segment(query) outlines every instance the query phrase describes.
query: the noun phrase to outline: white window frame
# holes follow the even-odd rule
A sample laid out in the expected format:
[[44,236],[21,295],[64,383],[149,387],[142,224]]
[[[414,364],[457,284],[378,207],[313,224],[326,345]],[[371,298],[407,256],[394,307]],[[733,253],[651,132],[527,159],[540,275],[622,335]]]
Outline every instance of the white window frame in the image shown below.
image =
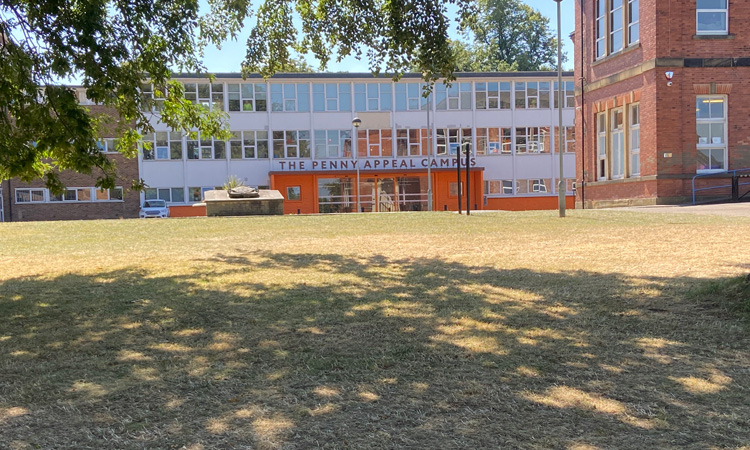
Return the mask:
[[[309,84],[305,83],[272,83],[270,86],[271,112],[310,112],[310,93]],[[275,106],[280,102],[280,107]],[[274,92],[278,89],[281,92]]]
[[596,114],[597,149],[597,167],[596,165],[597,180],[608,180],[608,166],[609,162],[607,156],[607,119],[606,121],[607,113],[605,112]]
[[[639,25],[639,0],[597,0],[594,6],[595,10],[594,59],[597,60],[620,53],[628,47],[636,45],[639,41],[640,34]],[[614,37],[620,33],[621,45],[615,49],[615,41]],[[633,34],[637,34],[637,38],[633,40]],[[620,6],[615,6],[614,2],[618,2]],[[618,15],[620,20],[616,20]]]
[[392,96],[394,90],[391,83],[354,83],[354,111],[391,111],[394,107]]
[[[436,110],[472,110],[472,83],[468,82],[453,82],[450,87],[446,86],[443,82],[435,85]],[[468,101],[468,106],[464,104]]]
[[[394,89],[396,101],[394,107],[396,111],[423,111],[427,109],[430,104],[432,98],[432,94],[428,97],[422,96],[425,83],[396,83]],[[398,107],[399,99],[403,100],[405,107],[401,108]]]
[[[563,81],[563,108],[566,109],[575,107],[575,86],[573,81]],[[556,110],[558,107],[558,85],[557,81],[553,81],[553,90],[552,94],[554,97],[552,104]]]
[[[274,159],[310,159],[312,151],[310,130],[273,130],[272,135],[272,142],[270,151],[273,152]],[[284,155],[280,156],[276,156],[276,144],[282,143]],[[306,142],[307,154],[303,155],[302,143]],[[289,154],[292,148],[296,149],[294,154]],[[275,133],[282,133],[281,137],[277,137]]]
[[[14,204],[37,204],[46,202],[48,193],[46,189],[42,188],[16,188],[14,191]],[[19,199],[18,194],[24,192],[29,196],[29,201],[18,201]],[[35,191],[37,195],[41,194],[42,198],[41,200],[32,200],[32,191]]]
[[[228,146],[226,141],[213,138],[205,138],[197,131],[194,139],[187,137],[185,145],[185,158],[187,161],[206,160],[223,160],[227,159],[227,152]],[[197,150],[197,157],[191,159],[191,146],[194,145]]]
[[640,158],[640,103],[634,103],[629,106],[628,122],[629,126],[628,132],[629,134],[629,140],[628,144],[629,150],[629,172],[630,176],[640,176],[641,171]]
[[[609,111],[610,117],[610,136],[611,160],[610,164],[611,170],[611,179],[621,179],[625,177],[625,163],[626,159],[625,154],[625,112],[623,107],[614,108]],[[619,126],[616,119],[619,115]]]
[[[266,112],[268,107],[267,94],[267,88],[265,83],[227,83],[227,112]],[[239,101],[239,110],[233,110],[230,103],[233,100]],[[263,101],[263,108],[259,110],[258,105],[258,101]],[[251,105],[251,109],[245,109],[246,104]],[[250,92],[243,92],[248,88]],[[236,86],[236,91],[231,90]]]
[[[728,147],[727,143],[728,135],[728,99],[726,95],[700,95],[696,97],[696,128],[701,125],[723,124],[723,134],[721,143],[706,142],[702,143],[699,137],[696,147],[696,158],[697,152],[709,150],[709,162],[711,155],[714,151],[722,153],[722,167],[714,169],[710,168],[706,169],[699,169],[696,164],[696,173],[709,173],[727,171]],[[697,103],[702,100],[710,101],[715,100],[721,100],[724,106],[722,111],[723,117],[719,118],[710,117],[706,118],[698,118],[699,109]]]
[[[352,150],[351,134],[351,130],[322,130],[318,129],[313,131],[314,143],[314,153],[316,159],[337,158],[345,157],[350,159]],[[347,146],[348,141],[348,152],[346,151]]]
[[[726,8],[699,8],[696,4],[696,35],[728,35],[729,15],[728,11],[729,7],[729,0],[726,0]],[[700,14],[704,14],[707,13],[724,13],[725,17],[725,22],[723,30],[701,30],[697,27],[699,26],[698,18]]]
[[[230,159],[235,160],[247,159],[251,160],[260,159],[269,159],[268,131],[262,130],[245,130],[243,131],[233,131],[233,135],[228,144],[228,152]],[[265,149],[264,156],[260,156],[259,144],[265,141]],[[238,146],[241,154],[239,158],[234,157],[233,148]]]
[[[182,204],[189,203],[186,200],[187,193],[183,186],[178,186],[176,187],[147,187],[144,191],[144,199],[147,200],[160,199],[164,201],[169,204]],[[182,199],[175,200],[174,198],[175,190],[182,190]],[[154,191],[156,194],[156,196],[149,196],[150,191]],[[168,195],[162,195],[166,193]]]
[[455,156],[459,148],[467,142],[471,142],[472,149],[474,148],[473,141],[473,134],[471,128],[441,128],[436,130],[436,147],[437,155],[447,156]]
[[[351,111],[351,85],[348,83],[313,83],[312,87],[313,99],[312,112],[318,112]],[[322,100],[323,104],[323,108],[319,109],[316,105],[317,100]]]
[[[639,9],[639,0],[628,0],[627,19],[627,38],[628,46],[632,45],[638,42],[640,37],[639,22],[639,18],[640,14]],[[636,35],[635,39],[633,38],[634,30]]]

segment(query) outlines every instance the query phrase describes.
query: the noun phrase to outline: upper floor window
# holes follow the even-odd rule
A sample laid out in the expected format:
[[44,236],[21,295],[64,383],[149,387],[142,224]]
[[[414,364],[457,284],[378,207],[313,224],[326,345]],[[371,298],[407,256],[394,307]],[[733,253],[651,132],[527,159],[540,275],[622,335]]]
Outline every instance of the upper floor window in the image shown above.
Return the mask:
[[696,34],[708,34],[719,35],[728,33],[728,0],[697,0],[696,15]]
[[414,111],[427,109],[429,102],[429,98],[423,95],[424,91],[423,92],[424,83],[399,83],[395,85],[396,111]]
[[227,84],[228,98],[228,106],[229,111],[243,111],[247,112],[256,111],[267,111],[266,102],[267,102],[266,93],[266,84],[261,84],[242,83],[244,84]]
[[597,0],[595,8],[596,15],[595,26],[595,55],[597,59],[620,52],[626,47],[638,42],[639,38],[639,0]]
[[[563,81],[563,108],[571,108],[575,107],[575,87],[573,81]],[[558,83],[555,81],[553,84],[554,108],[558,108]]]
[[143,145],[143,160],[180,160],[183,158],[182,135],[180,132],[165,132],[150,133],[143,136],[143,142],[151,145]]
[[351,88],[349,83],[315,83],[313,86],[313,111],[351,111]]
[[550,106],[549,100],[550,90],[550,82],[515,82],[515,105],[517,109],[530,108],[528,109],[549,108]]
[[350,130],[314,130],[314,145],[316,158],[326,158],[351,157],[351,149],[352,143]]
[[355,101],[355,109],[358,111],[392,111],[392,85],[389,83],[359,83],[354,85]]
[[476,109],[511,109],[510,101],[511,95],[510,82],[477,82],[475,85],[475,97]]
[[185,83],[184,86],[185,90],[184,94],[186,99],[194,103],[200,104],[208,109],[212,109],[216,111],[224,111],[224,87],[222,83]]
[[469,110],[472,108],[471,93],[471,82],[460,83],[454,82],[448,87],[443,83],[435,84],[436,110]]
[[268,158],[268,131],[234,131],[233,136],[229,142],[231,159],[253,159]]
[[272,111],[277,112],[283,111],[288,112],[296,111],[301,112],[309,112],[309,86],[306,84],[271,84],[271,95]]

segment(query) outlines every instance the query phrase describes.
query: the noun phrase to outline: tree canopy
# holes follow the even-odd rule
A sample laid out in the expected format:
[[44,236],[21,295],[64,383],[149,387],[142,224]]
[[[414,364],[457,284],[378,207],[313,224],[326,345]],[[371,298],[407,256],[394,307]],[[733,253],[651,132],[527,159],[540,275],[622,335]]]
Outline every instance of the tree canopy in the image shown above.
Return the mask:
[[557,41],[549,25],[549,19],[520,0],[477,0],[478,12],[476,18],[467,24],[469,43],[459,40],[451,42],[456,62],[456,71],[533,71],[557,68]]
[[[48,187],[57,193],[63,188],[57,172],[63,169],[96,174],[98,187],[111,188],[115,183],[116,169],[112,161],[100,151],[97,142],[107,128],[115,127],[120,137],[118,151],[135,157],[142,132],[150,131],[152,96],[142,95],[142,83],[153,83],[153,95],[165,97],[159,119],[173,129],[188,131],[199,129],[207,136],[225,135],[223,113],[212,113],[185,99],[182,85],[170,78],[173,72],[207,73],[201,59],[203,47],[236,38],[247,23],[250,27],[246,59],[240,63],[244,74],[258,72],[267,77],[279,71],[297,71],[304,67],[294,55],[310,53],[320,61],[323,70],[330,61],[352,55],[368,59],[372,71],[398,74],[414,66],[430,81],[452,77],[455,62],[448,35],[452,22],[447,5],[456,5],[459,23],[472,24],[474,0],[264,0],[252,5],[251,0],[208,0],[209,11],[202,15],[197,0],[5,0],[0,3],[0,180],[19,176],[23,181],[44,178]],[[78,102],[74,92],[63,85],[66,80],[77,80],[86,90],[87,99],[110,109],[118,119],[116,124],[106,123],[111,114],[96,114]]]

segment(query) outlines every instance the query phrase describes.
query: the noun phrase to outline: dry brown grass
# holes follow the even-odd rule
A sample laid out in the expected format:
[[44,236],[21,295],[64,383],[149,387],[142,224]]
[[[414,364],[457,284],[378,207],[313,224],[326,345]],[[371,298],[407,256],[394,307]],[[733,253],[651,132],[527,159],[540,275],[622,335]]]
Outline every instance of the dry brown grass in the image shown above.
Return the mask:
[[0,448],[111,448],[258,449],[357,448],[690,449],[747,449],[750,442],[750,329],[704,288],[708,280],[735,277],[750,271],[747,248],[739,237],[750,226],[750,219],[639,214],[610,211],[573,211],[562,221],[552,212],[505,214],[405,214],[61,223],[0,224]]

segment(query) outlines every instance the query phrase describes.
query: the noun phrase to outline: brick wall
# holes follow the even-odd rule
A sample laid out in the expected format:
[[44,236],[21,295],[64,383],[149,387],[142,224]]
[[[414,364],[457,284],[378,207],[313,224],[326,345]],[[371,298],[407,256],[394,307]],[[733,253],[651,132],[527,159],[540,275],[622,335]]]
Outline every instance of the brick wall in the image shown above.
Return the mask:
[[[109,157],[114,160],[117,165],[118,178],[116,184],[123,187],[123,201],[99,202],[68,202],[15,204],[15,192],[16,188],[44,187],[44,183],[40,180],[25,184],[17,179],[2,181],[4,221],[70,220],[91,219],[107,219],[130,218],[138,217],[140,206],[140,193],[129,190],[133,181],[140,178],[137,159],[130,159],[118,154],[113,154]],[[118,128],[129,125],[119,122],[114,109],[96,105],[87,106],[93,115],[105,115],[113,118],[109,122],[103,124],[105,137],[113,137],[119,134]],[[96,179],[96,173],[89,175],[72,172],[62,172],[61,177],[62,182],[69,187],[93,187]]]
[[[696,21],[695,0],[681,1],[640,0],[640,41],[637,46],[594,62],[594,1],[584,1],[584,11],[580,10],[581,2],[576,2],[575,69],[578,88],[576,125],[578,141],[577,178],[587,180],[586,186],[577,192],[577,201],[581,202],[584,193],[587,206],[613,206],[621,204],[684,202],[692,195],[692,179],[697,169],[695,98],[701,94],[727,94],[727,129],[728,169],[750,168],[750,67],[683,67],[682,58],[750,57],[750,2],[729,1],[729,36],[718,38],[703,38],[695,35]],[[629,103],[634,99],[640,103],[641,153],[641,176],[628,180],[596,181],[596,113]],[[585,76],[586,88],[583,102],[581,101],[580,76]],[[666,71],[674,71],[673,86],[667,86]],[[675,58],[675,67],[668,67],[670,60],[664,58]],[[714,180],[703,183],[721,184],[727,181]],[[658,65],[653,58],[661,58]],[[581,16],[585,26],[580,26]]]

